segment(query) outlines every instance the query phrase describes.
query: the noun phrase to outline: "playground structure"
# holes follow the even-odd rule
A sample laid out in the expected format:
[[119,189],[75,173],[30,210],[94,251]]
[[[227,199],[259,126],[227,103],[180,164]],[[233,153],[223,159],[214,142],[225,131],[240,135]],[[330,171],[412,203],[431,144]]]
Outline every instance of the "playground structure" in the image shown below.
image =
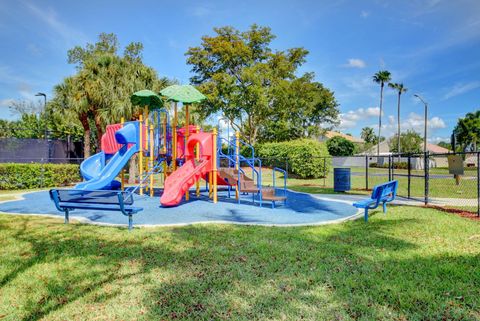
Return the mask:
[[[282,201],[286,203],[286,187],[287,173],[281,168],[272,168],[273,186],[269,187],[262,186],[262,167],[261,160],[255,156],[255,150],[252,146],[241,140],[238,132],[232,137],[219,137],[217,127],[211,132],[204,132],[197,126],[190,124],[189,104],[205,99],[203,95],[190,86],[179,86],[175,85],[166,88],[161,92],[173,106],[173,119],[170,119],[168,110],[163,107],[163,102],[159,96],[153,92],[146,90],[132,94],[132,103],[145,107],[137,120],[108,125],[101,139],[101,151],[82,162],[80,169],[84,181],[76,185],[67,198],[65,190],[60,193],[52,192],[51,196],[58,208],[62,198],[68,200],[63,208],[69,206],[67,212],[76,208],[85,208],[86,198],[92,195],[95,199],[87,202],[96,209],[112,210],[112,202],[120,209],[124,207],[123,200],[131,200],[129,206],[133,204],[133,193],[153,197],[159,192],[161,205],[165,207],[178,206],[182,200],[189,201],[192,187],[195,186],[194,194],[198,197],[205,191],[214,204],[218,201],[218,186],[222,186],[228,190],[228,199],[233,192],[237,203],[241,202],[240,194],[252,194],[252,204],[262,205],[263,201],[270,201],[273,209],[276,202]],[[125,168],[131,158],[137,155],[138,175],[135,179],[135,186],[125,187]],[[185,109],[185,126],[178,128],[177,103],[182,103]],[[114,201],[105,202],[100,195],[113,195],[102,193],[92,193],[97,191],[119,191],[118,197],[113,196]],[[279,171],[284,177],[283,189],[275,187],[275,175]],[[250,156],[246,157],[239,152],[246,147],[250,152]],[[131,226],[131,213],[122,209],[124,214],[129,216],[129,226]],[[200,179],[205,180],[205,188],[202,192]],[[115,179],[120,175],[120,182]]]

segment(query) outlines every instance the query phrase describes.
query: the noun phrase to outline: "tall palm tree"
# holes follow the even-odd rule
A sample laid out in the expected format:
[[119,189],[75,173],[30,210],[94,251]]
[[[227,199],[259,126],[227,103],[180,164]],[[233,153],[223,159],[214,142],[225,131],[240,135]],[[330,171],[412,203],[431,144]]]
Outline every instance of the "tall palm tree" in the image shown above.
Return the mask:
[[400,158],[401,149],[400,142],[400,135],[401,131],[400,126],[400,108],[401,94],[406,92],[408,89],[404,87],[403,83],[389,83],[388,86],[393,89],[397,91],[398,95],[397,106],[397,152],[399,155],[399,160]]
[[75,114],[82,126],[84,131],[84,157],[86,158],[90,157],[91,145],[91,129],[89,121],[89,107],[79,82],[77,76],[72,76],[64,79],[62,83],[55,86],[54,91],[55,95],[51,102],[62,112]]
[[373,81],[381,86],[380,97],[380,104],[379,109],[380,107],[379,119],[378,136],[377,153],[377,157],[379,156],[379,152],[381,136],[381,127],[382,113],[383,95],[383,91],[385,83],[388,83],[391,79],[391,74],[389,71],[385,70],[380,70],[372,77]]

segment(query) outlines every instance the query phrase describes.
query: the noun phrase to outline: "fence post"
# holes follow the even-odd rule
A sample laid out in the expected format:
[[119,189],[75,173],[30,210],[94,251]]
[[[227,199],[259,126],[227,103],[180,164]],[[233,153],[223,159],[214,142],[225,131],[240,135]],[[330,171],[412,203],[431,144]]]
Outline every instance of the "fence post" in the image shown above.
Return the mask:
[[425,185],[424,198],[425,205],[427,205],[429,201],[429,153],[427,150],[424,154],[424,181]]
[[407,195],[408,199],[410,199],[411,195],[411,154],[408,154],[408,162],[407,167],[408,165],[407,185],[407,190],[408,188]]
[[388,156],[388,177],[390,182],[392,179],[392,171],[391,173],[392,168],[392,164],[391,162],[392,156],[390,153]]
[[327,173],[326,162],[326,157],[324,157],[324,161],[323,168],[324,169],[323,178],[324,183],[323,185],[325,188],[326,184],[326,177]]
[[480,217],[480,152],[477,152],[477,216]]
[[369,172],[368,174],[369,168],[369,166],[368,155],[365,155],[365,189],[368,190],[369,186],[368,187],[369,183],[368,185],[369,181],[368,178]]

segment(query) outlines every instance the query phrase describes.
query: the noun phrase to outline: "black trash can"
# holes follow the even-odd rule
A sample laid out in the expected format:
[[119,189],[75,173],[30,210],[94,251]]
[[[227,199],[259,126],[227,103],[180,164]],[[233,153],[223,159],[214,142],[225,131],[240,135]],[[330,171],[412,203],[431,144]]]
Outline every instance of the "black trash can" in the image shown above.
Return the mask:
[[351,169],[349,168],[334,168],[334,191],[337,192],[343,192],[347,191],[351,189]]

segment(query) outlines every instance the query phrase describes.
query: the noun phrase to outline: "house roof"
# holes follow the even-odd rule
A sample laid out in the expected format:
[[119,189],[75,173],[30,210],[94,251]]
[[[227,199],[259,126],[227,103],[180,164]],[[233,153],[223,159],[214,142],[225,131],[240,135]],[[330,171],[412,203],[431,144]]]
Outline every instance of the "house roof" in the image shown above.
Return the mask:
[[[431,153],[447,153],[450,151],[447,149],[442,147],[435,144],[429,143],[427,143],[427,150]],[[380,143],[380,155],[388,155],[393,153],[391,152],[390,151],[390,147],[388,143],[388,140],[386,140]],[[360,154],[364,155],[376,155],[377,151],[377,145],[375,145],[363,153]],[[423,143],[422,141],[421,148],[423,151]]]
[[[435,144],[427,143],[427,149],[429,152],[436,153],[448,153],[449,151],[448,149]],[[422,144],[422,149],[423,147],[423,142]]]
[[354,143],[364,143],[364,140],[360,138],[348,135],[335,131],[326,131],[324,135],[325,137],[329,139],[333,137],[339,136],[344,138]]

